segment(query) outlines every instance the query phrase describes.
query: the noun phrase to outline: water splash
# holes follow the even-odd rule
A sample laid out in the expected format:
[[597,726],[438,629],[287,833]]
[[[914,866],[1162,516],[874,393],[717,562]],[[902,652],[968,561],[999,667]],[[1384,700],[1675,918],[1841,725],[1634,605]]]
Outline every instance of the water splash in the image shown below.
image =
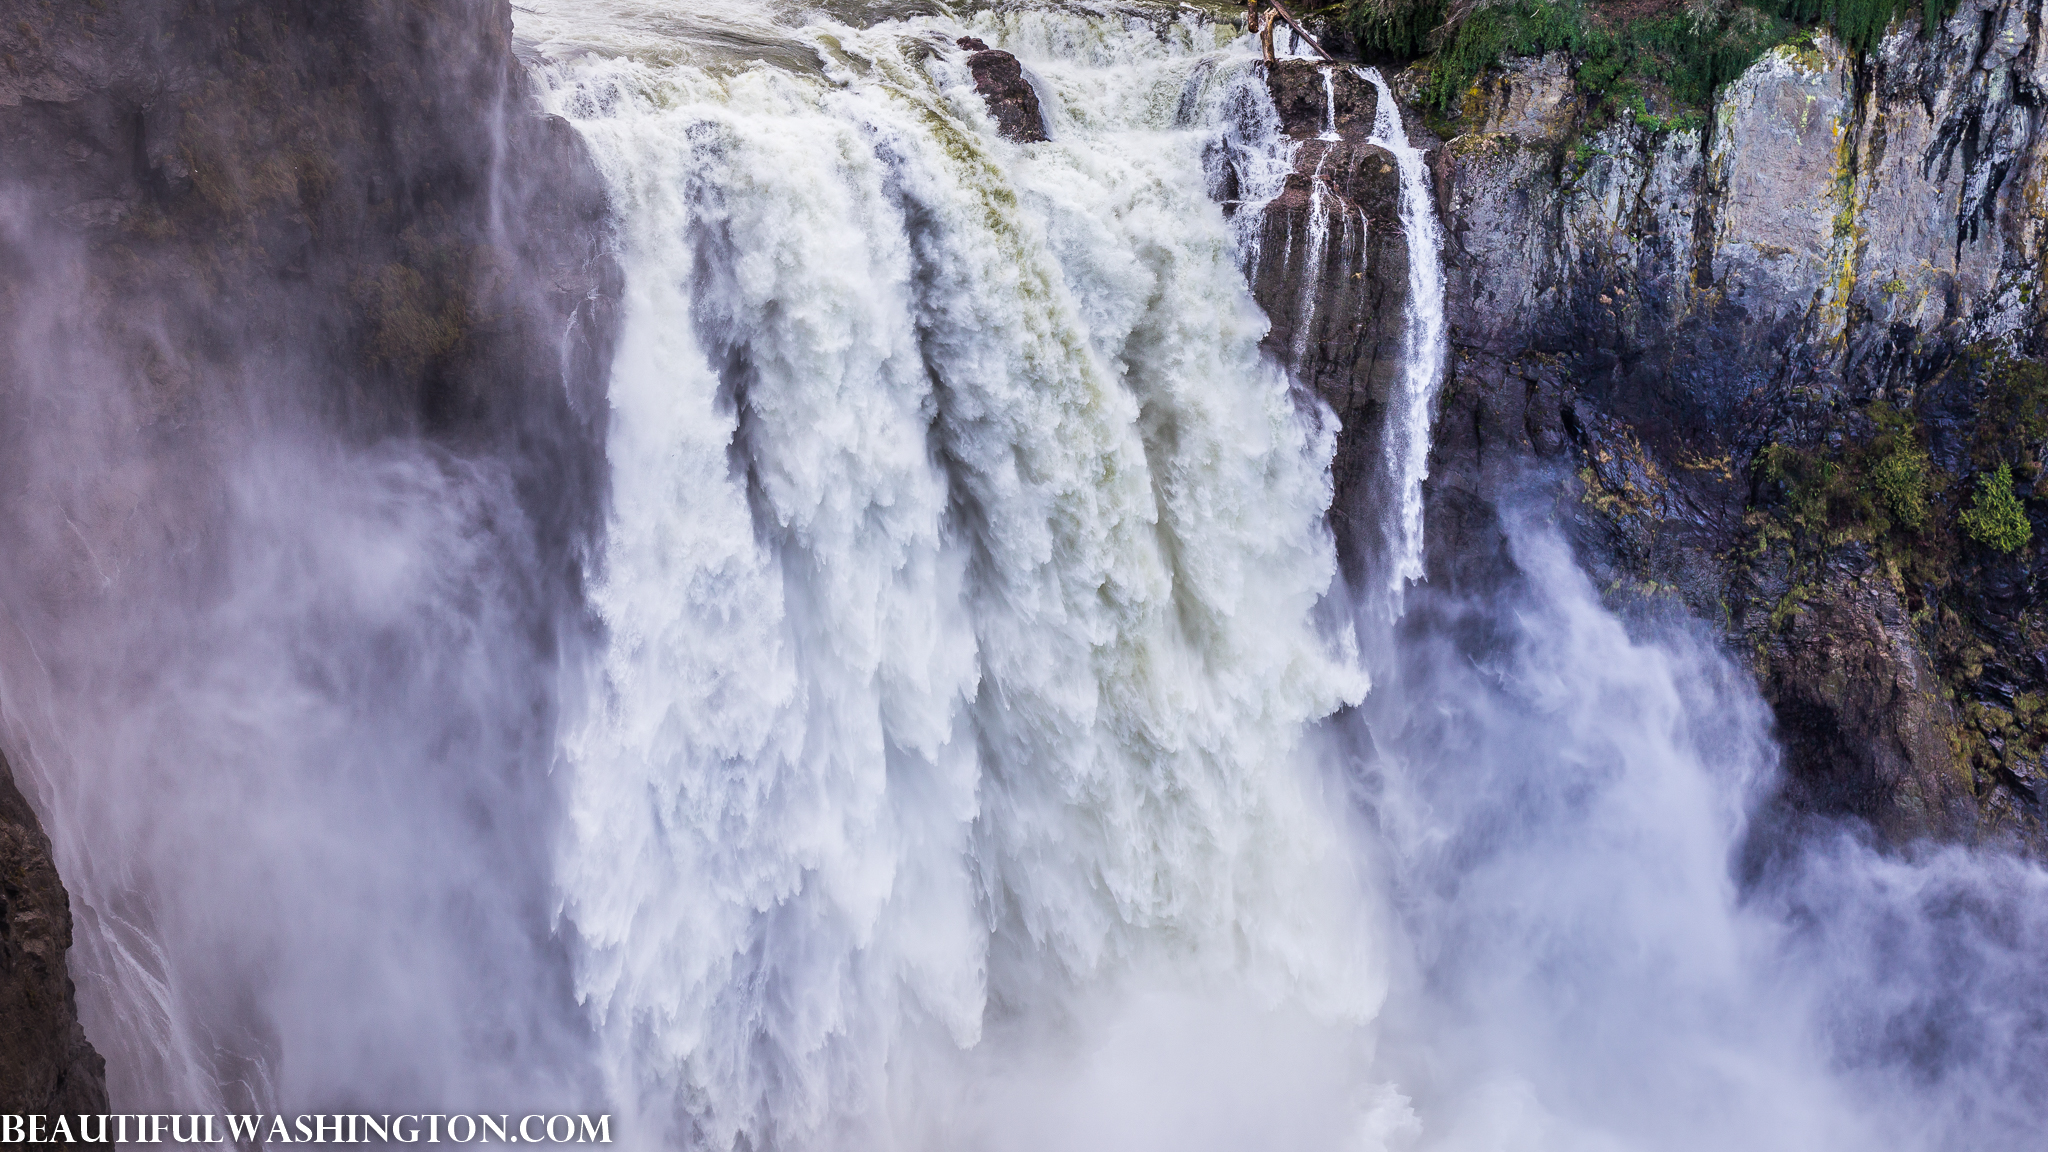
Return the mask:
[[1287,178],[1293,172],[1300,144],[1285,132],[1264,78],[1255,68],[1232,67],[1225,76],[1220,131],[1205,158],[1205,175],[1211,198],[1226,203],[1240,271],[1249,278],[1261,262],[1266,207],[1285,190]]
[[[2048,1089],[2036,1071],[2048,1054],[2047,872],[2019,860],[1954,848],[1886,858],[1843,828],[1793,842],[1750,824],[1779,779],[1769,712],[1744,671],[1682,627],[1626,626],[1603,606],[1543,507],[1509,504],[1504,527],[1520,577],[1478,599],[1422,588],[1413,591],[1396,664],[1363,709],[1373,732],[1371,798],[1404,942],[1382,1025],[1380,1070],[1413,1099],[1422,1150],[1660,1149],[1669,1152],[1997,1148],[2027,1143],[2048,1111]],[[1759,865],[1750,851],[1761,834],[1783,857]]]

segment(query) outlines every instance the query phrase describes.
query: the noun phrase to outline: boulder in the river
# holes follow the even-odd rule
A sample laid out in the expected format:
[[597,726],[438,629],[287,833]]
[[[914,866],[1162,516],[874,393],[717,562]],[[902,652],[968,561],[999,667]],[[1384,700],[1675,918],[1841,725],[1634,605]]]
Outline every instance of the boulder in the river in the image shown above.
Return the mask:
[[977,89],[983,97],[1000,133],[1008,139],[1019,142],[1035,142],[1048,140],[1038,95],[1023,74],[1022,66],[1013,54],[989,47],[978,38],[962,37],[957,45],[971,53],[967,61]]

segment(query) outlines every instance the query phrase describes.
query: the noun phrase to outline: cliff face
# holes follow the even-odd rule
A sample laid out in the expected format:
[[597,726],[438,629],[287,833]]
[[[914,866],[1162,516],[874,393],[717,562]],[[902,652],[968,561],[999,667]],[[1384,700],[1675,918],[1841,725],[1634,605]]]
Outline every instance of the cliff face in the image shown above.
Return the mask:
[[1391,153],[1368,141],[1375,123],[1376,91],[1347,68],[1330,69],[1326,90],[1324,69],[1308,60],[1288,59],[1266,66],[1265,77],[1286,134],[1295,142],[1294,164],[1278,194],[1262,207],[1249,274],[1256,298],[1272,322],[1264,346],[1331,405],[1344,429],[1333,465],[1335,488],[1333,511],[1343,566],[1354,579],[1374,546],[1367,534],[1383,448],[1379,440],[1389,395],[1402,369],[1404,318],[1409,272],[1406,240],[1399,221],[1399,179]]
[[4,758],[0,758],[0,1112],[15,1114],[99,1114],[108,1111],[104,1065],[77,1022],[74,989],[65,961],[72,930],[68,898],[52,862],[49,841],[17,787]]
[[[1787,757],[1789,810],[1862,816],[1887,839],[2011,837],[2042,844],[2044,709],[2048,701],[2048,612],[2039,595],[2048,517],[2030,504],[2048,431],[2048,388],[2042,374],[2048,141],[2040,124],[2048,71],[2039,0],[1967,0],[1932,38],[1902,20],[1870,55],[1855,58],[1823,31],[1774,50],[1722,91],[1703,128],[1593,115],[1562,56],[1515,61],[1483,78],[1436,127],[1447,139],[1433,159],[1446,245],[1452,352],[1428,483],[1431,588],[1478,591],[1508,571],[1496,512],[1533,472],[1564,478],[1559,507],[1595,580],[1622,607],[1676,606],[1721,628],[1775,710]],[[1998,527],[1985,492],[2004,465],[2020,501]],[[1413,72],[1394,81],[1406,100],[1421,83]]]
[[[421,6],[394,0],[336,7],[261,0],[116,0],[84,6],[9,0],[0,9],[0,175],[13,199],[6,248],[9,296],[49,286],[63,259],[77,259],[93,326],[133,358],[150,409],[188,414],[222,406],[238,369],[265,358],[321,382],[299,390],[319,414],[363,436],[414,431],[477,442],[571,421],[592,437],[591,413],[566,410],[561,361],[586,402],[598,396],[613,272],[599,241],[605,193],[571,128],[536,111],[512,49],[509,4],[499,0]],[[569,484],[589,489],[594,476],[570,475]],[[28,356],[17,328],[13,357]],[[551,464],[579,468],[566,451]]]
[[[580,596],[584,554],[602,521],[604,390],[619,276],[608,254],[603,185],[571,128],[538,112],[515,54],[505,0],[310,5],[281,0],[0,0],[0,479],[9,497],[0,508],[0,580],[17,633],[0,642],[0,697],[10,702],[97,687],[104,704],[158,674],[139,638],[154,615],[195,612],[225,595],[237,452],[339,443],[364,452],[401,441],[455,475],[505,476],[518,506],[504,532],[527,535],[529,571],[508,577],[535,606],[530,643],[538,669]],[[10,788],[0,794],[0,836],[13,936],[0,941],[0,993],[32,1007],[0,1013],[0,1111],[104,1111],[98,1062],[84,1046],[64,978],[65,900],[33,816]],[[93,849],[54,827],[67,874],[90,869]],[[24,748],[23,715],[3,715],[0,726]]]

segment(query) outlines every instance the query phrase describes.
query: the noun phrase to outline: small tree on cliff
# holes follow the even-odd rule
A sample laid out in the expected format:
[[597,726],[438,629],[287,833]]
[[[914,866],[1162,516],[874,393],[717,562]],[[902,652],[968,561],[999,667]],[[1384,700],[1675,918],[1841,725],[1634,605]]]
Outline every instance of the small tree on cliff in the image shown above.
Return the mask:
[[2021,502],[2014,492],[2010,465],[2001,463],[1994,473],[1979,473],[1973,506],[1961,514],[1960,522],[1970,537],[1979,543],[2005,553],[2015,552],[2031,540],[2031,526]]

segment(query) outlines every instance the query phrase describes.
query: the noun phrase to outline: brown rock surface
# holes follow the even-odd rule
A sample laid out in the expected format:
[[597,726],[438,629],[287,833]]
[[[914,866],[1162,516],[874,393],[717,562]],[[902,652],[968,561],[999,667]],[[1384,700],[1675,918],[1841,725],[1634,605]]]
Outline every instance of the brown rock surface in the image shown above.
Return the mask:
[[989,48],[979,39],[961,38],[958,46],[971,52],[968,63],[978,90],[982,95],[1002,135],[1016,142],[1034,142],[1047,140],[1042,111],[1037,94],[1023,74],[1021,65],[1012,53]]
[[104,1061],[89,1043],[77,1019],[73,983],[65,965],[72,929],[68,897],[52,861],[50,843],[35,815],[16,786],[4,757],[0,757],[0,1114],[98,1114],[108,1111]]
[[1367,141],[1374,122],[1376,93],[1346,68],[1332,69],[1338,141],[1319,140],[1329,122],[1329,98],[1319,64],[1291,58],[1266,66],[1267,83],[1286,134],[1298,141],[1294,167],[1281,193],[1264,205],[1256,259],[1250,271],[1255,296],[1272,322],[1265,346],[1332,406],[1343,430],[1332,469],[1336,488],[1332,513],[1344,565],[1353,574],[1372,545],[1360,536],[1379,471],[1381,414],[1400,369],[1409,268],[1406,239],[1399,220],[1399,177],[1390,153]]

